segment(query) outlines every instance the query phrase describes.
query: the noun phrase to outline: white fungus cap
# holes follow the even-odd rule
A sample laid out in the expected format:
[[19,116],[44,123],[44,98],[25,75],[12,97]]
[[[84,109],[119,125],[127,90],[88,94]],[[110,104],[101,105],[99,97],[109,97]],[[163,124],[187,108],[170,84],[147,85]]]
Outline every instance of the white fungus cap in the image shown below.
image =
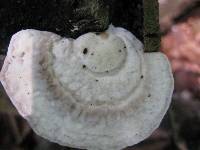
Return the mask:
[[19,112],[29,123],[35,132],[41,136],[62,145],[92,150],[118,150],[135,144],[147,138],[159,125],[170,104],[173,88],[173,79],[170,66],[168,61],[164,54],[158,52],[154,53],[144,53],[142,43],[132,34],[128,31],[122,28],[117,28],[110,26],[108,30],[101,34],[89,33],[85,34],[74,40],[61,37],[53,33],[34,30],[23,30],[17,33],[12,37],[1,73],[1,82],[11,100]]

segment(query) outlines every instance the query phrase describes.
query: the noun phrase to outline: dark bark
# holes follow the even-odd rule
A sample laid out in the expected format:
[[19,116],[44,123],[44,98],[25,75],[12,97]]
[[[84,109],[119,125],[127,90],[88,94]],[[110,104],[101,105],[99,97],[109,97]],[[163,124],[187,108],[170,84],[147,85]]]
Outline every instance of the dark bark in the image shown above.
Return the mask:
[[103,31],[107,29],[110,23],[113,23],[114,25],[123,27],[129,30],[141,40],[143,41],[143,5],[141,0],[88,0],[5,0],[7,1],[2,0],[0,3],[0,53],[5,54],[11,37],[13,34],[23,29],[35,29],[54,32],[62,36],[68,37],[75,38],[83,34],[91,31],[95,32],[99,32]]

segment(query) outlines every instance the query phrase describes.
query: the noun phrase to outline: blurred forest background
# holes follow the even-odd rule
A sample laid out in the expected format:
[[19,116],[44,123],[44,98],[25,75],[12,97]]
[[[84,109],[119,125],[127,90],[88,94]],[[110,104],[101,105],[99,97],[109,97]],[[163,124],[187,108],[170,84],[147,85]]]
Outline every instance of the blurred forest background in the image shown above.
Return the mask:
[[[127,150],[200,150],[200,0],[159,0],[159,4],[160,16],[159,15],[161,33],[162,37],[161,46],[160,50],[166,54],[170,59],[173,70],[175,81],[175,89],[171,106],[160,126],[149,138],[135,146],[124,149]],[[10,102],[10,101],[2,87],[0,87],[0,150],[74,150],[71,148],[64,147],[57,145],[59,144],[52,143],[36,135],[32,130],[27,123],[17,112]],[[0,55],[0,64],[2,65],[5,55]],[[140,33],[136,33],[137,34],[141,40]],[[0,24],[3,23],[1,19]]]

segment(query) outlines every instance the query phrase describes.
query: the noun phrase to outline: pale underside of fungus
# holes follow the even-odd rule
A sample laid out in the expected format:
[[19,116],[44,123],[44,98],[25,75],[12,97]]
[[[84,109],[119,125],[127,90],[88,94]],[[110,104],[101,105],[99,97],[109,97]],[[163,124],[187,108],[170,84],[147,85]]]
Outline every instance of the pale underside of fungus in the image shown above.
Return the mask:
[[61,145],[93,150],[118,150],[135,144],[141,141],[150,135],[159,125],[170,104],[173,88],[173,79],[170,66],[168,61],[164,54],[158,52],[154,53],[144,53],[142,43],[130,32],[122,28],[117,28],[111,25],[108,30],[103,33],[87,33],[74,40],[61,37],[53,33],[34,30],[23,30],[17,33],[12,37],[1,73],[1,82],[11,100],[21,115],[26,119],[37,134]]

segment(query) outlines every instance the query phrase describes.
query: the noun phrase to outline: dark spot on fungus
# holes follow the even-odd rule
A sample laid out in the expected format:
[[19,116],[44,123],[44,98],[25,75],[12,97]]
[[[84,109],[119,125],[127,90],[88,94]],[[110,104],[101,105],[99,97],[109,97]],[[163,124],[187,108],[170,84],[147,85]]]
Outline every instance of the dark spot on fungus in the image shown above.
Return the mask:
[[25,54],[25,52],[22,52],[21,55],[22,58]]
[[72,112],[75,108],[76,107],[75,104],[72,104],[70,107],[70,108]]
[[126,46],[124,46],[124,49],[126,49]]
[[57,59],[56,58],[55,54],[52,54],[53,59]]
[[12,56],[12,58],[15,58],[15,56]]
[[121,49],[117,51],[121,53],[123,51]]
[[45,62],[45,58],[43,58],[39,61],[39,65],[43,65]]
[[28,95],[31,93],[27,92],[27,96]]
[[91,53],[91,55],[94,55],[94,53]]
[[151,94],[148,94],[148,97],[151,97]]
[[86,65],[83,65],[82,68],[86,68]]
[[86,47],[83,51],[83,53],[85,56],[88,52],[88,49]]
[[100,81],[96,79],[95,81],[97,82]]
[[109,71],[106,71],[107,74]]
[[145,78],[143,77],[145,76],[141,75],[141,79]]

